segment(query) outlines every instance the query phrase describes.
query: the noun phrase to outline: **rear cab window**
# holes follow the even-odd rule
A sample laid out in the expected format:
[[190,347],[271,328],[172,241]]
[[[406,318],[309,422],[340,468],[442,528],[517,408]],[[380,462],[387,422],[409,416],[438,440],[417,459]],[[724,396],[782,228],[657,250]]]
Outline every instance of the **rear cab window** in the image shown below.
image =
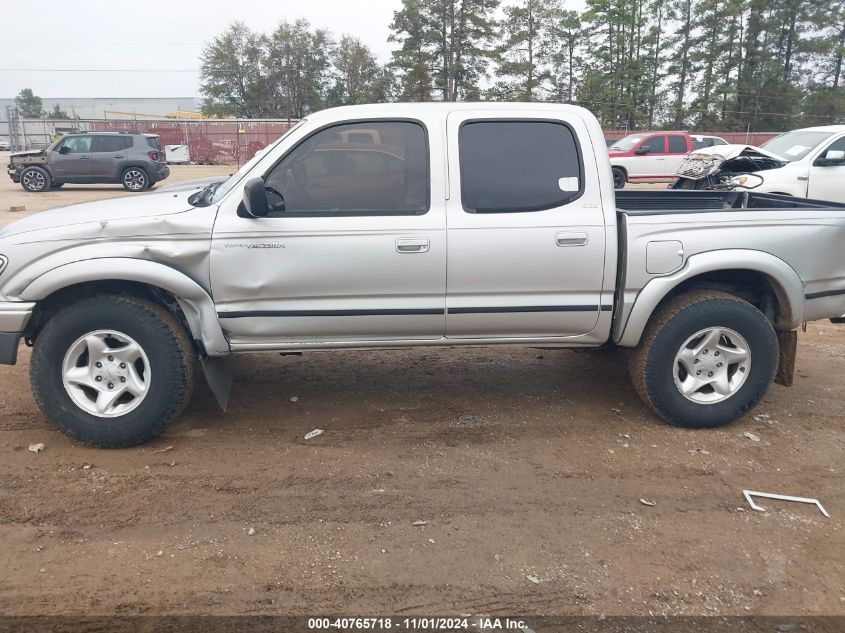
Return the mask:
[[98,135],[94,136],[93,147],[93,152],[114,152],[121,151],[132,146],[132,140],[130,136],[126,135]]
[[560,207],[583,195],[583,166],[578,144],[573,130],[564,122],[539,120],[481,120],[462,123],[459,133],[459,152],[462,202],[464,210],[469,213],[510,213],[540,211]]
[[686,139],[683,135],[668,135],[668,153],[673,154],[686,154],[688,151]]

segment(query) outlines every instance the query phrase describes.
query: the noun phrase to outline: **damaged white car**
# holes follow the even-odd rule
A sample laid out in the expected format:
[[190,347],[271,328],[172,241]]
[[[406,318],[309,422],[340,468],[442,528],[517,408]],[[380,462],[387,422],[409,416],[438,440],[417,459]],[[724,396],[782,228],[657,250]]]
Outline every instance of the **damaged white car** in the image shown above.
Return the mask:
[[760,147],[733,144],[710,147],[690,153],[677,171],[677,178],[670,187],[674,189],[727,190],[739,188],[752,189],[759,193],[770,193],[841,202],[845,202],[845,188],[842,184],[845,177],[845,125],[808,128],[785,133],[766,142]]

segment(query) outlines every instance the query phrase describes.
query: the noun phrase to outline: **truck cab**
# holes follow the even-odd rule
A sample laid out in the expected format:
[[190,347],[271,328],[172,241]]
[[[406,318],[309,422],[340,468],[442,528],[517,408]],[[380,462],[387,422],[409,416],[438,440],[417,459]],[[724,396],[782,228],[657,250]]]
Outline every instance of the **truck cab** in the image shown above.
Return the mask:
[[844,206],[738,192],[616,191],[599,122],[583,108],[550,104],[465,103],[353,105],[312,114],[229,178],[197,190],[163,192],[71,206],[31,216],[0,230],[0,362],[14,364],[20,340],[33,347],[29,382],[44,415],[71,436],[102,447],[130,446],[157,436],[189,401],[198,363],[224,409],[232,383],[231,356],[237,353],[481,345],[518,345],[548,348],[629,347],[632,386],[657,415],[676,426],[711,427],[735,421],[759,402],[774,379],[789,384],[798,326],[805,320],[845,317]]

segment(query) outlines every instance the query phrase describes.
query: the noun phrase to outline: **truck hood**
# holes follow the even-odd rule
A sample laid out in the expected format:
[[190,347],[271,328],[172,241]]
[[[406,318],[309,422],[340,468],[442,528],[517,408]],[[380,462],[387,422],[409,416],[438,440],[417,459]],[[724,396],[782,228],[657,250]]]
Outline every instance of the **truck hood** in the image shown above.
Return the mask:
[[748,145],[734,144],[729,144],[703,148],[692,152],[686,156],[676,172],[676,176],[696,180],[720,173],[750,173],[780,168],[788,164],[783,158],[761,148]]
[[45,229],[51,229],[87,223],[118,221],[149,216],[160,216],[184,212],[194,208],[186,199],[191,195],[191,191],[183,192],[159,192],[138,194],[59,207],[32,215],[12,223],[0,230],[0,238]]

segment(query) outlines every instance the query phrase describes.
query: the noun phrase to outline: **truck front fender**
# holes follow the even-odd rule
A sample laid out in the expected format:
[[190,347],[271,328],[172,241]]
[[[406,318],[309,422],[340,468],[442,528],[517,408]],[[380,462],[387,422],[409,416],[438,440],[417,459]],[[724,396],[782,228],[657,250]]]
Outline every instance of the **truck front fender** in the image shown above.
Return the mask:
[[230,349],[219,323],[212,298],[202,287],[190,278],[177,270],[165,265],[145,260],[128,258],[95,258],[70,263],[54,268],[34,279],[18,293],[21,301],[39,301],[64,288],[81,283],[100,281],[131,281],[159,288],[173,294],[184,313],[193,337],[201,342],[207,354],[211,356],[227,355]]
[[784,261],[767,252],[741,249],[728,249],[700,253],[689,257],[683,268],[670,275],[651,279],[638,293],[627,318],[614,333],[614,342],[623,347],[634,347],[638,344],[651,316],[664,298],[682,283],[705,273],[732,270],[745,270],[758,272],[769,280],[779,300],[778,326],[782,329],[792,329],[798,326],[803,319],[805,301],[802,282],[795,270]]

